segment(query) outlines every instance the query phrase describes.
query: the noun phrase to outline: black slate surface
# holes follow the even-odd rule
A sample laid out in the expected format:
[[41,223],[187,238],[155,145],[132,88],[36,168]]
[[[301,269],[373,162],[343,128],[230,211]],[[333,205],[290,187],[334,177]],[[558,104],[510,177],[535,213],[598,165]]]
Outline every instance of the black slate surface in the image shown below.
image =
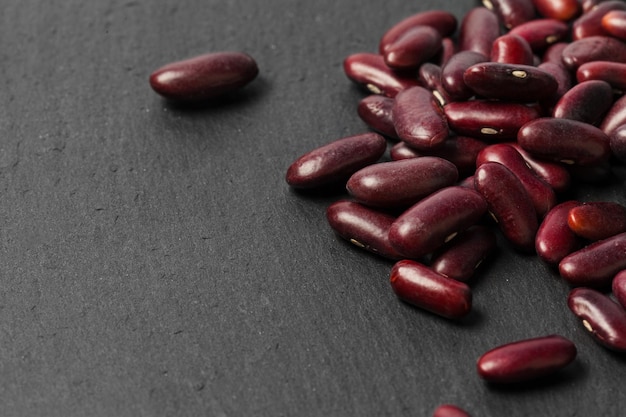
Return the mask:
[[[476,416],[624,416],[626,359],[595,344],[564,305],[568,287],[534,256],[521,256],[504,245],[474,283],[474,313],[458,324],[399,303],[387,283],[392,263],[369,255],[338,239],[327,226],[324,214],[327,204],[342,196],[309,196],[291,191],[284,181],[285,168],[299,155],[332,140],[367,130],[356,114],[356,103],[365,95],[344,76],[341,63],[350,52],[375,51],[380,35],[391,25],[410,14],[435,7],[453,11],[459,17],[477,3],[466,1],[402,1],[174,0],[92,2],[7,1],[1,6],[0,183],[0,415],[16,416],[430,416],[438,404],[455,403]],[[217,106],[182,110],[166,103],[148,88],[148,74],[162,64],[207,52],[236,49],[256,57],[261,76],[237,96]],[[577,361],[553,379],[520,387],[500,388],[482,383],[475,371],[475,360],[487,350],[505,342],[553,333],[571,338],[580,349]],[[583,200],[606,199],[626,203],[622,174],[618,170],[608,184],[579,186],[574,196]]]

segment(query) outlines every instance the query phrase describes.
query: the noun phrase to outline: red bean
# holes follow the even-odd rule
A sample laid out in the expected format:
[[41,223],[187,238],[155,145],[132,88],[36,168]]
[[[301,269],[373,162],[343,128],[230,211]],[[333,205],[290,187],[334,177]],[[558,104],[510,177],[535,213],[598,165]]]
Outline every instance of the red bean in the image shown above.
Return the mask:
[[365,87],[371,92],[375,94],[381,94],[390,97],[395,97],[400,91],[419,84],[416,78],[406,76],[395,72],[385,64],[383,56],[370,53],[356,53],[347,57],[344,61],[343,65],[346,76],[354,82]]
[[395,218],[387,214],[373,210],[355,202],[342,200],[331,204],[327,209],[326,214],[329,224],[334,231],[341,237],[352,243],[358,247],[386,258],[394,260],[398,260],[402,258],[391,246],[388,239],[388,231]]
[[607,82],[598,80],[584,81],[579,79],[580,83],[575,86],[562,96],[553,109],[553,117],[575,120],[597,126],[599,126],[612,105],[613,99],[613,92],[611,87]]
[[423,264],[410,260],[401,260],[394,265],[390,274],[390,282],[393,290],[399,299],[405,302],[443,317],[453,319],[459,319],[465,316],[471,311],[472,301],[472,294],[470,289],[466,284],[443,276],[435,272]]
[[501,35],[499,18],[494,12],[482,7],[475,7],[468,12],[461,21],[461,25],[459,31],[459,51],[474,51],[488,58],[491,54],[491,48],[494,40]]
[[495,348],[485,353],[478,359],[477,366],[479,376],[488,382],[497,383],[519,383],[542,378],[555,373],[570,364],[577,357],[577,349],[573,342],[559,335],[551,335],[512,342]]
[[532,49],[526,40],[518,35],[510,34],[505,34],[495,40],[492,46],[490,60],[494,62],[510,64],[533,65],[534,63],[534,57]]
[[396,96],[394,105],[392,109],[392,116],[397,136],[409,145],[419,150],[434,148],[442,144],[449,134],[448,125],[438,105],[434,102],[433,97],[430,91],[422,87],[416,86],[407,89],[401,92]]
[[626,268],[626,233],[619,234],[592,244],[572,253],[561,260],[559,264],[559,270],[560,274],[570,285],[577,286],[585,286],[597,288],[601,288],[610,285],[611,280],[617,272]]
[[429,26],[415,26],[402,34],[393,42],[387,45],[383,55],[386,63],[389,67],[400,70],[416,69],[423,63],[434,57],[442,48],[442,40],[441,36],[437,30]]
[[534,5],[538,13],[545,18],[557,19],[563,21],[568,21],[579,15],[581,11],[581,6],[578,0],[533,0]]
[[531,154],[549,160],[570,164],[588,165],[597,164],[607,160],[610,154],[609,139],[600,129],[589,124],[569,119],[539,118],[528,123],[521,128],[518,133],[518,142],[520,146]]
[[311,151],[301,156],[289,166],[286,175],[286,180],[289,185],[295,188],[315,188],[347,180],[348,177],[358,170],[379,160],[386,150],[386,142],[383,137],[375,133],[366,133],[339,139]]
[[424,87],[430,90],[440,106],[443,106],[449,102],[452,101],[448,93],[443,86],[442,79],[442,68],[436,64],[430,63],[425,63],[420,66],[418,73],[418,78]]
[[602,27],[602,18],[609,12],[615,10],[626,10],[626,4],[621,0],[617,0],[613,1],[605,1],[582,15],[572,23],[572,39],[577,40],[593,36],[607,36],[609,33]]
[[468,413],[462,409],[454,405],[449,404],[445,404],[440,406],[436,408],[432,417],[471,417]]
[[616,274],[612,281],[612,292],[616,299],[621,305],[626,310],[626,270],[622,270]]
[[227,93],[240,89],[255,79],[259,72],[257,64],[251,56],[238,52],[215,52],[168,64],[154,71],[150,76],[149,81],[153,90],[167,99],[182,102],[195,102],[209,100]]
[[545,51],[542,56],[542,63],[550,63],[565,67],[565,65],[562,60],[562,51],[570,44],[566,42],[556,42],[549,46]]
[[520,25],[512,29],[509,33],[520,36],[526,40],[534,51],[542,51],[552,45],[565,39],[569,32],[569,27],[566,23],[553,19],[536,19]]
[[357,112],[359,116],[369,127],[387,137],[394,139],[398,139],[393,123],[392,114],[392,108],[395,101],[391,98],[375,94],[362,98],[357,107]]
[[538,219],[531,199],[521,182],[510,170],[503,165],[495,162],[487,162],[478,167],[475,174],[475,188],[487,202],[488,210],[496,221],[499,228],[510,243],[517,249],[524,252],[534,251],[535,236],[538,228]]
[[615,132],[620,126],[626,125],[626,96],[622,96],[614,102],[611,108],[605,117],[600,125],[600,129],[607,135],[612,136]]
[[527,163],[533,170],[536,174],[553,188],[555,192],[559,193],[567,191],[570,187],[571,181],[571,176],[568,170],[560,164],[538,159],[529,154],[529,153],[520,147],[518,143],[509,143],[520,153]]
[[473,225],[485,214],[487,206],[485,200],[474,190],[454,186],[445,188],[434,193],[417,203],[399,216],[390,229],[389,236],[390,241],[394,248],[408,258],[418,259],[436,250],[459,233]]
[[596,290],[588,288],[577,288],[570,291],[568,298],[568,307],[582,322],[584,326],[591,334],[594,340],[605,347],[609,349],[621,352],[626,352],[626,310],[612,300],[607,296]]
[[483,0],[483,4],[488,8],[494,11],[504,26],[508,29],[515,27],[532,20],[536,17],[534,5],[531,0]]
[[[576,77],[579,83],[590,80],[601,80],[607,82],[614,89],[620,91],[626,91],[626,63],[611,62],[605,61],[593,61],[581,65],[576,72]],[[608,103],[611,104],[613,100],[609,100]]]
[[536,252],[541,259],[547,263],[556,265],[566,256],[579,249],[582,245],[581,239],[575,235],[568,225],[567,221],[570,209],[580,205],[579,201],[570,200],[559,204],[552,208],[546,215],[540,225],[535,238],[535,248]]
[[495,251],[496,247],[496,235],[488,228],[477,224],[462,232],[449,242],[434,255],[430,265],[433,270],[447,277],[464,282],[470,280],[481,263]]
[[427,25],[436,29],[443,38],[451,35],[456,31],[457,25],[457,19],[453,14],[446,11],[438,10],[429,10],[431,11],[420,12],[406,18],[397,23],[389,29],[381,38],[379,45],[379,54],[384,54],[389,45],[393,43],[407,31],[417,26]]
[[605,36],[590,36],[571,43],[562,51],[563,61],[568,68],[575,70],[583,64],[588,62],[597,61],[626,62],[626,43],[618,39]]
[[455,184],[458,179],[458,172],[456,166],[447,160],[436,157],[425,156],[406,160],[378,163],[368,166],[354,173],[348,181],[346,187],[348,191],[355,200],[368,206],[390,208],[403,208],[414,204],[424,197],[442,188]]
[[424,153],[413,148],[409,146],[404,142],[400,141],[391,147],[390,152],[389,150],[391,160],[395,161],[408,159],[415,158],[422,156],[424,156]]
[[602,240],[626,231],[626,207],[618,203],[605,201],[598,201],[585,203],[571,209],[567,218],[568,225],[573,232],[579,236],[592,241]]
[[488,56],[472,51],[461,51],[450,58],[446,65],[442,68],[441,81],[445,90],[453,100],[466,100],[473,96],[474,92],[466,85],[463,79],[463,75],[468,68],[478,63],[488,61]]
[[626,124],[619,127],[613,131],[610,137],[610,145],[612,154],[622,162],[626,162]]
[[452,56],[457,53],[457,46],[455,40],[449,37],[444,37],[442,40],[442,50],[439,57],[438,64],[441,66],[445,65]]
[[626,11],[622,10],[613,10],[604,15],[601,21],[602,28],[611,35],[621,39],[626,40]]

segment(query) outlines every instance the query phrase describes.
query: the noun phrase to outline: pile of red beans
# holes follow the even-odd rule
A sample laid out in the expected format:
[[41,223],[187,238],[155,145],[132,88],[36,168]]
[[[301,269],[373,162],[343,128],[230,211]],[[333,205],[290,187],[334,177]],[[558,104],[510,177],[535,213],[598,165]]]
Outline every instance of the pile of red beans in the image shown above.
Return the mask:
[[[286,180],[292,188],[321,190],[344,184],[350,198],[333,203],[326,211],[330,227],[339,235],[359,247],[396,262],[390,273],[391,287],[400,300],[447,318],[459,319],[471,312],[472,292],[468,284],[481,262],[494,253],[499,232],[516,251],[537,254],[542,261],[557,266],[561,277],[572,285],[567,304],[595,340],[610,350],[626,352],[626,206],[610,201],[572,201],[564,197],[578,178],[603,178],[614,164],[626,163],[626,38],[626,3],[622,1],[560,0],[485,0],[459,20],[449,12],[438,10],[417,13],[397,23],[382,36],[376,53],[362,52],[348,56],[343,63],[347,77],[373,93],[360,101],[357,113],[372,131],[335,140],[301,156],[287,169]],[[526,381],[553,373],[576,359],[576,348],[572,342],[555,334],[499,346],[478,359],[478,374],[488,382],[503,383]],[[467,415],[453,406],[444,406],[435,416]]]

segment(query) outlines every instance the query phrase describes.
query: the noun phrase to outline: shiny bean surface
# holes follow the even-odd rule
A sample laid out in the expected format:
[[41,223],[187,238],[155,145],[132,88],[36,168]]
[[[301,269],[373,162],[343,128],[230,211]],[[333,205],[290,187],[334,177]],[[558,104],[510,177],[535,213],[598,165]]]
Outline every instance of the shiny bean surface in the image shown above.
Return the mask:
[[619,127],[612,132],[610,138],[610,146],[612,154],[618,159],[622,162],[626,162],[626,124]]
[[533,65],[534,63],[534,57],[532,49],[526,40],[518,35],[510,34],[505,34],[495,40],[492,46],[490,60],[493,62],[510,64]]
[[494,12],[483,7],[475,7],[468,12],[462,20],[459,30],[459,51],[473,51],[481,54],[486,57],[491,56],[491,48],[494,40],[501,35],[499,18]]
[[474,51],[461,51],[451,57],[447,63],[442,69],[441,79],[442,85],[446,92],[450,95],[453,100],[466,100],[473,96],[474,92],[466,85],[463,78],[466,70],[473,65],[479,63],[488,61],[488,56]]
[[579,249],[583,245],[582,241],[569,227],[567,222],[570,209],[576,207],[582,203],[574,200],[568,200],[557,205],[548,212],[542,221],[537,232],[535,239],[535,250],[539,257],[544,261],[550,264],[556,265],[566,256]]
[[622,10],[614,10],[610,11],[602,17],[601,24],[603,29],[611,35],[621,39],[626,40],[626,11]]
[[343,63],[344,72],[348,78],[357,84],[363,86],[372,93],[377,94],[381,94],[390,97],[395,97],[400,91],[419,84],[417,78],[398,74],[386,65],[382,55],[370,53],[356,53],[347,57]]
[[567,38],[569,31],[569,26],[565,23],[555,19],[536,19],[520,25],[512,29],[509,33],[520,36],[526,40],[535,52],[544,50],[548,47]]
[[421,263],[410,260],[401,260],[394,265],[390,274],[390,282],[393,290],[399,299],[412,305],[449,319],[459,319],[465,316],[470,312],[472,304],[472,294],[470,288],[465,284],[439,274]]
[[[602,61],[594,61],[583,64],[577,69],[576,74],[577,81],[580,83],[590,80],[601,80],[606,82],[614,89],[618,91],[626,91],[626,63]],[[608,103],[612,103],[611,99]],[[591,107],[593,103],[588,106]]]
[[397,139],[397,136],[393,122],[392,115],[392,110],[394,102],[392,98],[386,97],[381,95],[373,94],[362,99],[357,106],[357,113],[361,119],[372,129],[389,138]]
[[626,10],[626,4],[621,0],[614,0],[612,1],[605,1],[599,4],[592,9],[583,14],[572,23],[572,39],[577,40],[594,36],[605,36],[609,34],[604,28],[602,24],[603,17],[609,12],[615,10]]
[[612,281],[612,293],[616,299],[625,310],[626,308],[626,270],[622,270],[616,274]]
[[616,100],[611,107],[609,111],[605,117],[600,125],[600,129],[605,133],[610,136],[621,126],[626,125],[626,95]]
[[445,404],[436,408],[432,417],[471,417],[468,413],[462,409],[454,405],[449,404]]
[[417,26],[408,30],[387,46],[383,54],[385,62],[389,67],[400,70],[416,69],[423,63],[434,57],[442,48],[442,41],[441,36],[437,30],[429,26]]
[[581,12],[581,6],[578,0],[533,0],[535,8],[539,14],[545,18],[557,19],[566,22],[578,16]]
[[626,62],[626,43],[618,39],[606,36],[591,36],[576,41],[569,44],[562,52],[563,61],[568,68],[575,70],[583,64],[589,62],[595,61]]
[[597,201],[585,203],[573,208],[569,211],[567,222],[570,229],[577,235],[592,241],[602,240],[626,231],[626,207],[618,203],[607,201]]
[[607,82],[598,80],[586,81],[579,79],[581,82],[572,88],[562,96],[553,109],[553,117],[575,120],[594,125],[599,126],[613,103],[613,92],[611,86]]
[[492,9],[498,17],[503,26],[508,29],[515,27],[532,20],[536,17],[535,9],[532,0],[482,0],[485,7]]
[[552,374],[562,369],[572,362],[577,357],[577,349],[573,342],[559,335],[545,336],[517,341],[497,347],[485,353],[478,359],[477,368],[479,376],[488,382],[497,383],[519,383],[542,378]]
[[430,10],[428,11],[420,12],[412,15],[400,21],[387,30],[381,38],[379,44],[379,54],[384,54],[388,47],[396,41],[400,37],[408,31],[417,26],[427,25],[436,29],[443,38],[451,35],[457,30],[457,19],[453,14],[443,10]]
[[418,71],[418,77],[422,85],[426,88],[430,90],[440,106],[443,106],[452,100],[449,94],[443,86],[442,79],[442,68],[435,64],[427,62],[421,65]]
[[564,192],[570,189],[571,181],[571,177],[570,173],[566,167],[560,164],[535,158],[526,151],[520,147],[518,143],[514,142],[515,143],[510,143],[522,156],[535,173],[553,188],[555,192],[560,193]]

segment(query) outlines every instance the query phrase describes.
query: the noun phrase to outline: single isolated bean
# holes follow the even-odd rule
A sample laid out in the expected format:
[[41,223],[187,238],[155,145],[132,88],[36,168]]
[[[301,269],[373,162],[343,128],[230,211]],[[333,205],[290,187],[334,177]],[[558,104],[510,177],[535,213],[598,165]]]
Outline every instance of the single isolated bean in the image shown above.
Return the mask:
[[470,415],[464,410],[454,405],[450,404],[445,404],[436,408],[434,412],[432,417],[470,417]]
[[491,54],[491,61],[493,62],[509,64],[532,65],[534,64],[534,57],[532,49],[526,40],[520,36],[512,34],[506,34],[497,38],[492,45]]
[[611,11],[618,10],[626,10],[626,5],[623,0],[604,1],[603,2],[587,12],[578,17],[572,24],[571,32],[573,41],[594,36],[606,36],[610,34],[603,28],[602,21],[604,16]]
[[392,225],[389,234],[390,241],[394,248],[408,258],[417,259],[431,253],[442,246],[453,238],[460,232],[477,223],[486,212],[487,206],[482,196],[473,190],[456,186],[451,186],[438,191],[423,199],[401,214]]
[[326,212],[327,220],[330,226],[339,236],[360,248],[389,259],[398,260],[402,258],[389,244],[388,235],[389,228],[395,219],[395,217],[366,207],[356,202],[342,200],[334,203],[328,207]]
[[[622,92],[626,90],[626,63],[603,61],[593,61],[581,65],[576,72],[576,77],[578,82],[582,82],[590,80],[601,80],[607,82],[614,89]],[[612,100],[607,102],[611,104]],[[591,107],[592,103],[588,106]]]
[[611,298],[596,290],[588,288],[576,288],[571,290],[568,296],[568,307],[582,322],[584,326],[590,333],[594,340],[606,348],[620,352],[626,352],[626,310],[612,300]]
[[424,197],[442,188],[455,184],[458,179],[458,172],[456,166],[443,158],[425,156],[416,158],[381,163],[370,165],[354,173],[347,182],[346,186],[347,190],[356,201],[369,206],[385,208],[405,208],[414,204]]
[[556,19],[566,22],[578,16],[581,12],[581,6],[578,0],[533,0],[533,3],[538,13],[545,18]]
[[565,257],[582,247],[582,241],[568,226],[568,217],[571,209],[581,204],[580,202],[573,200],[568,200],[557,205],[548,212],[542,221],[537,232],[535,239],[535,248],[536,252],[540,258],[547,263],[557,265]]
[[375,133],[365,133],[339,139],[311,151],[301,156],[289,166],[286,175],[286,181],[292,188],[315,188],[347,180],[356,171],[379,160],[386,150],[386,140],[381,136]]
[[501,35],[499,18],[494,12],[484,7],[475,7],[468,12],[463,18],[459,30],[459,51],[474,51],[486,57],[491,56],[491,48],[494,40]]
[[[613,103],[613,92],[611,86],[607,82],[599,80],[593,80],[587,81],[579,79],[580,83],[576,85],[563,95],[556,104],[552,113],[553,117],[575,120],[590,124],[595,126],[599,126]],[[582,67],[589,64],[584,64]]]
[[602,240],[626,231],[626,207],[616,202],[604,201],[595,201],[586,203],[572,208],[569,213],[567,221],[570,228],[577,235],[592,241]]
[[412,305],[449,319],[459,319],[465,316],[471,311],[472,301],[472,294],[470,288],[464,283],[440,275],[421,263],[410,260],[401,260],[394,265],[390,274],[390,282],[393,290],[399,299]]
[[154,91],[167,99],[180,102],[196,102],[208,100],[240,89],[255,79],[259,71],[256,61],[246,53],[225,51],[205,54],[165,65],[152,73],[149,78],[150,85]]
[[520,153],[527,163],[533,170],[536,174],[553,188],[555,192],[560,193],[567,191],[570,187],[571,183],[571,175],[567,168],[560,164],[535,158],[526,151],[520,147],[518,142],[509,143]]
[[610,145],[612,154],[618,159],[622,162],[626,162],[626,124],[619,127],[613,131],[610,137]]
[[569,32],[569,26],[564,22],[554,19],[536,19],[520,25],[512,29],[509,33],[520,36],[528,42],[534,52],[538,52],[543,51],[550,46],[561,41],[565,40]]
[[408,31],[417,26],[430,26],[437,30],[442,38],[450,36],[457,30],[457,19],[452,13],[441,10],[431,10],[414,14],[400,21],[387,30],[381,38],[379,45],[379,52],[382,56],[386,52],[387,48]]
[[626,40],[626,11],[622,10],[613,10],[604,15],[601,21],[602,28],[612,36],[625,40]]
[[483,0],[482,2],[485,7],[494,11],[505,28],[510,29],[532,20],[536,17],[535,9],[532,0]]
[[382,55],[370,53],[356,53],[347,57],[343,63],[344,71],[347,77],[357,84],[363,86],[372,93],[377,94],[381,94],[390,97],[395,97],[400,91],[419,84],[417,78],[404,75],[395,72],[387,66]]
[[567,366],[577,357],[577,350],[575,344],[569,340],[558,335],[545,336],[517,341],[497,347],[485,353],[478,359],[477,368],[479,376],[490,383],[519,383],[539,379],[551,375]]
[[593,36],[580,39],[569,44],[562,52],[563,61],[570,70],[575,70],[585,63],[595,61],[626,62],[626,43],[616,38],[605,36]]
[[387,46],[383,55],[386,63],[389,67],[399,70],[405,70],[416,69],[423,63],[429,60],[442,50],[442,41],[441,36],[437,30],[429,26],[416,26],[406,31],[393,42]]
[[618,272],[613,279],[612,284],[612,292],[616,299],[621,305],[626,310],[626,270],[621,270],[623,271]]
[[357,112],[359,116],[370,128],[387,137],[398,140],[393,123],[392,114],[392,108],[394,103],[393,99],[382,95],[372,94],[362,99],[359,103],[357,108]]
[[453,101],[466,100],[473,96],[474,92],[464,82],[463,77],[466,70],[473,65],[478,63],[485,62],[489,60],[488,56],[480,53],[467,50],[469,51],[460,51],[449,59],[446,65],[442,67],[441,82],[443,87]]

